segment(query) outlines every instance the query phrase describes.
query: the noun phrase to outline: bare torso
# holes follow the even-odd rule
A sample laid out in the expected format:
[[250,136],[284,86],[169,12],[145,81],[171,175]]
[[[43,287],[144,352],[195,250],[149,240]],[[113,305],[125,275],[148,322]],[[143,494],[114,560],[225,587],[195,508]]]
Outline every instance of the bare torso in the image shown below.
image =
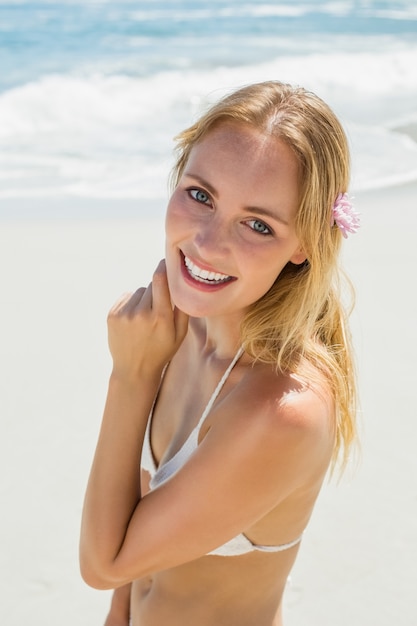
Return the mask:
[[151,577],[135,581],[132,586],[131,601],[132,626],[182,626],[186,625],[213,626],[281,626],[281,603],[288,576],[299,548],[295,547],[279,554],[268,554],[252,553],[235,557],[208,556],[178,567],[158,573]]

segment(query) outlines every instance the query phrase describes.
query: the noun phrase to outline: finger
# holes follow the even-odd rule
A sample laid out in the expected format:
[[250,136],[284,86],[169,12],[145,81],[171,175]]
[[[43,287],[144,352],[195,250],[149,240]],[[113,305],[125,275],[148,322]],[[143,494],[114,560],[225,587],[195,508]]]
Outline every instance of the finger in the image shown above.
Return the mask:
[[133,292],[125,293],[119,298],[110,310],[109,315],[120,315],[127,314],[133,309],[140,303],[146,290],[146,289],[142,287]]
[[176,307],[174,309],[174,315],[176,334],[176,338],[181,341],[184,338],[188,328],[189,316],[185,313]]
[[109,311],[109,315],[114,315],[119,313],[127,303],[130,299],[132,297],[132,293],[130,292],[126,292],[121,295],[115,302],[112,306]]
[[167,277],[165,260],[161,260],[158,265],[154,273],[152,283],[152,308],[161,311],[165,308],[168,308],[172,313],[172,307]]
[[152,308],[153,290],[152,283],[149,283],[148,288],[144,289],[140,299],[137,300],[132,308],[131,314],[135,314],[139,310],[149,310]]
[[136,290],[132,296],[125,305],[122,313],[130,317],[134,316],[136,312],[140,309],[145,308],[150,308],[152,300],[152,286],[150,283],[147,288],[142,287]]

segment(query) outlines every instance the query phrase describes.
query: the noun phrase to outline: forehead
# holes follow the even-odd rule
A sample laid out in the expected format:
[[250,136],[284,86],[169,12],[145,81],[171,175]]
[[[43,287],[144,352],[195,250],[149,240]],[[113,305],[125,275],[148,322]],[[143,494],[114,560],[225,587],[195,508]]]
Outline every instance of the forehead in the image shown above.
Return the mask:
[[185,173],[198,167],[206,170],[215,171],[220,169],[225,173],[241,173],[245,176],[278,179],[286,178],[296,182],[298,187],[300,176],[299,161],[291,147],[282,139],[273,134],[256,129],[246,125],[233,122],[222,122],[207,132],[191,149],[185,168]]

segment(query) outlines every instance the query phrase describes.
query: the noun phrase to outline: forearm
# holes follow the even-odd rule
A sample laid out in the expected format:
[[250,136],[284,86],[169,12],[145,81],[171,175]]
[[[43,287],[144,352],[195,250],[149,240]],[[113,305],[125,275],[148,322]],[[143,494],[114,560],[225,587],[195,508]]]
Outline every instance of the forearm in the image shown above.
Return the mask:
[[110,610],[106,620],[104,626],[128,626],[130,615],[130,607],[131,585],[130,583],[118,588],[113,592]]
[[117,557],[123,545],[131,518],[141,498],[139,465],[146,424],[160,381],[163,369],[178,349],[187,331],[188,317],[180,311],[172,307],[164,263],[162,260],[153,276],[152,283],[146,288],[140,288],[134,293],[123,296],[111,309],[108,316],[108,339],[113,365],[99,439],[86,492],[81,529],[80,560],[82,575],[90,585],[101,588],[118,587],[131,580],[128,576],[115,572]]
[[147,419],[159,384],[160,373],[157,369],[153,375],[148,374],[134,381],[126,381],[113,375],[110,379],[108,393],[99,438],[86,492],[81,530],[80,555],[83,576],[89,579],[108,567],[115,559],[122,545],[131,516],[140,499],[139,463]]

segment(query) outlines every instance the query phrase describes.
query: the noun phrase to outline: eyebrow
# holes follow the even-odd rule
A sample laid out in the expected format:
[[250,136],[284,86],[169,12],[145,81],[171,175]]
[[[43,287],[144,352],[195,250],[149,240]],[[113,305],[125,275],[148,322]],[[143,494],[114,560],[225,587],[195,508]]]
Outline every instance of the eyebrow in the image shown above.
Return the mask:
[[[289,222],[285,219],[276,213],[272,210],[265,208],[253,206],[243,207],[246,212],[251,213],[253,212],[264,216],[280,222],[285,225],[289,227]],[[218,198],[218,193],[214,187],[207,181],[198,174],[194,174],[190,172],[191,173],[184,173],[185,177],[192,178],[198,182],[204,187],[216,198]]]

